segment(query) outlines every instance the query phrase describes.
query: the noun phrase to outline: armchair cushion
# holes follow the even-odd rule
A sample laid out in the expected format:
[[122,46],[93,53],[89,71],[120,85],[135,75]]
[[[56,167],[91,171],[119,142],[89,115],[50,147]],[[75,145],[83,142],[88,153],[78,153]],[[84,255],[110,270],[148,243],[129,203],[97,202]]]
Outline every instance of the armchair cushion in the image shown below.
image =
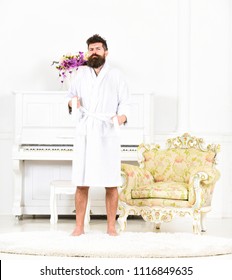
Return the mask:
[[142,186],[138,189],[132,189],[131,194],[131,198],[134,199],[148,199],[152,198],[163,199],[184,200],[188,200],[188,185],[184,183],[170,182],[161,182],[157,183],[154,183],[150,185],[144,186]]

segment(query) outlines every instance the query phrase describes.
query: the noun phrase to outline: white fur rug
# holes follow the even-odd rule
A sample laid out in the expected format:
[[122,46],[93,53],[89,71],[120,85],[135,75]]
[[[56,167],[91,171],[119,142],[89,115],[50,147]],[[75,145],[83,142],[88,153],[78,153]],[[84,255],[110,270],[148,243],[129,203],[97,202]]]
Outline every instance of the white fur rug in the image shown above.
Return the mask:
[[100,232],[90,232],[78,237],[72,237],[69,232],[54,231],[29,232],[7,233],[0,235],[0,253],[8,253],[28,255],[56,256],[71,257],[124,258],[151,258],[156,257],[160,258],[177,257],[188,257],[213,256],[232,253],[232,239],[222,238],[205,235],[196,235],[189,233],[153,233],[151,232],[145,233],[125,232],[116,237],[112,237]]

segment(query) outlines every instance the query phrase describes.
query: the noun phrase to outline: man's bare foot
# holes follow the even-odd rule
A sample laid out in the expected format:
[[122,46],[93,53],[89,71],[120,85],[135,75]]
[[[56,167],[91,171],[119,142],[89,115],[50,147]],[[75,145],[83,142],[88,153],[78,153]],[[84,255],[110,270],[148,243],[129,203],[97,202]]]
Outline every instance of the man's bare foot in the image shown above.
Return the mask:
[[71,235],[74,236],[79,236],[83,234],[84,234],[84,230],[82,228],[76,227],[73,231]]
[[115,229],[109,230],[108,228],[107,233],[108,235],[113,236],[117,236],[118,234]]

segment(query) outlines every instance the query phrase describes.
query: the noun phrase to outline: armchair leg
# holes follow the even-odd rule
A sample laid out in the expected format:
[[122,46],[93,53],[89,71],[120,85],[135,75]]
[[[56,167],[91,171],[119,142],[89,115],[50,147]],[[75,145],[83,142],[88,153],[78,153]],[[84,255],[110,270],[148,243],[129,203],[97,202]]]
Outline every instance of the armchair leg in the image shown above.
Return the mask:
[[205,222],[206,221],[206,217],[207,213],[205,212],[201,212],[200,222],[201,224],[201,232],[206,232],[207,230]]
[[120,231],[124,231],[126,229],[127,225],[127,219],[128,215],[123,215],[125,216],[119,216],[118,220],[117,220],[119,224],[120,228]]
[[127,218],[129,214],[124,207],[121,206],[119,209],[121,210],[121,212],[117,220],[119,224],[120,228],[120,231],[124,231],[126,229],[127,223]]
[[200,234],[201,228],[200,220],[201,216],[201,213],[198,211],[194,211],[193,214],[193,232],[196,234]]
[[161,224],[162,223],[155,223],[155,228],[156,230],[160,230]]

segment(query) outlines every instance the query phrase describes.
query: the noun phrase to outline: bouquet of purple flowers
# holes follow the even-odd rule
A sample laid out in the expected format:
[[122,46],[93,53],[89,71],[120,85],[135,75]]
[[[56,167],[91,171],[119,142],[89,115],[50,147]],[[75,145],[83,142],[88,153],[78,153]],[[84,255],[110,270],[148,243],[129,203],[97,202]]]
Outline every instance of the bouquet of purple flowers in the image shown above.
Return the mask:
[[86,65],[87,63],[87,54],[86,56],[83,52],[79,52],[77,55],[73,55],[67,54],[68,55],[63,55],[60,61],[53,61],[52,65],[57,64],[59,64],[55,67],[59,70],[59,77],[61,77],[61,82],[63,83],[65,78],[67,77],[67,73],[71,74],[73,71],[78,70],[79,66]]

